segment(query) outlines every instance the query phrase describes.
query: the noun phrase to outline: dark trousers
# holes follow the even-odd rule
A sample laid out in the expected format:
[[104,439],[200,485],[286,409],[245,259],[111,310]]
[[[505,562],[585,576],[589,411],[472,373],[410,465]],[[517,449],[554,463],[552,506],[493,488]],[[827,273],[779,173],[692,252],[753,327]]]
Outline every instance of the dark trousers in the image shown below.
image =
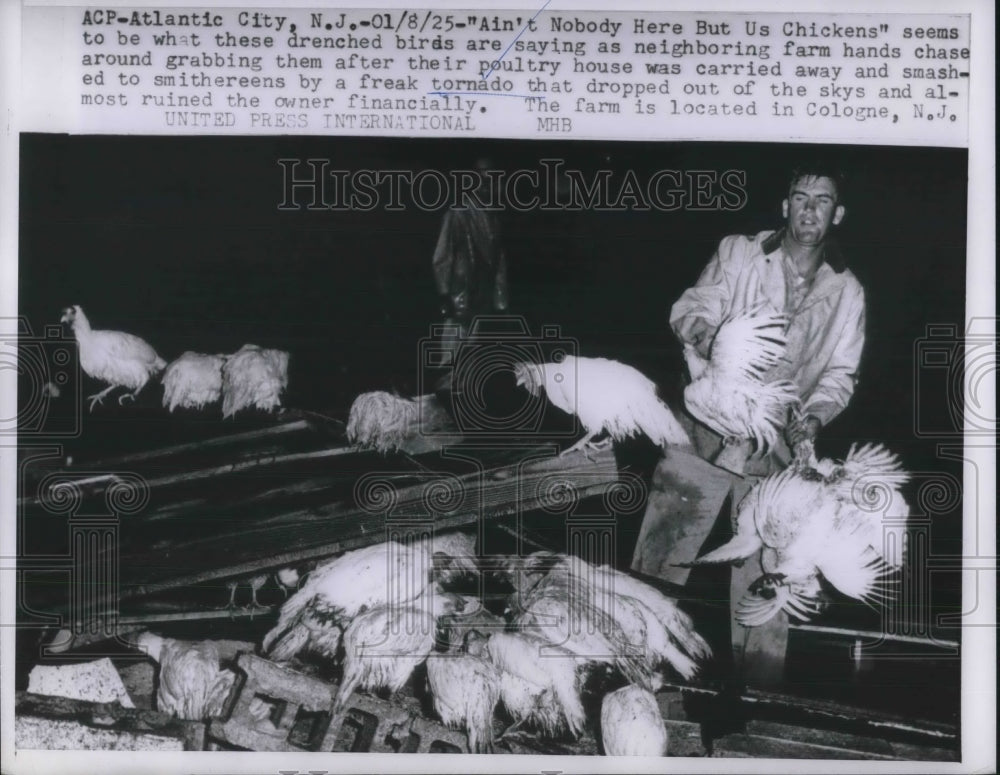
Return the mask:
[[[702,454],[717,460],[720,444],[717,436],[688,421],[688,429],[696,448],[692,452],[670,448],[655,470],[646,510],[634,554],[632,568],[636,571],[682,586],[687,585],[690,569],[674,565],[693,561],[708,548],[705,544],[720,518],[734,520],[739,503],[758,479],[752,476],[742,477],[708,462]],[[763,572],[759,552],[738,567],[732,567],[730,579],[730,634],[737,680],[758,688],[773,688],[782,683],[788,638],[788,617],[783,611],[763,625],[746,629],[735,620],[736,606],[751,585]]]

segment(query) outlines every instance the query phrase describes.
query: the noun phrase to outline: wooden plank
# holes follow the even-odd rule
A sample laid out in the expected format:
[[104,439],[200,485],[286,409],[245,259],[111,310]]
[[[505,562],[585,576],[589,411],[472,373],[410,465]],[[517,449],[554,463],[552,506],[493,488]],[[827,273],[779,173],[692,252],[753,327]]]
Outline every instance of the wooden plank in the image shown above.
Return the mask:
[[[925,745],[913,743],[919,748],[931,752],[945,751],[949,753],[958,750],[960,741],[957,727],[939,722],[909,719],[885,712],[876,712],[866,709],[825,700],[750,690],[736,700],[742,705],[740,713],[750,716],[768,711],[773,715],[795,719],[797,728],[810,727],[835,731],[833,727],[852,729],[882,740],[890,740],[893,736],[925,741]],[[665,686],[684,692],[720,696],[718,691],[704,687],[670,683]]]
[[[581,497],[600,492],[619,480],[612,450],[591,461],[581,455],[558,458],[540,458],[525,466],[517,463],[486,472],[473,471],[452,483],[463,488],[460,502],[445,514],[428,512],[428,489],[441,481],[431,478],[419,484],[398,490],[394,507],[381,511],[366,510],[353,503],[337,503],[326,507],[282,513],[219,537],[180,540],[164,551],[121,556],[122,599],[131,599],[174,588],[280,568],[378,542],[386,539],[386,526],[433,523],[436,529],[451,529],[480,520],[537,508],[550,494],[543,489],[556,478]],[[176,575],[167,575],[160,569],[169,564],[178,569]],[[277,545],[285,551],[274,552]]]
[[198,441],[132,453],[126,455],[89,462],[87,467],[125,468],[138,462],[147,461],[158,458],[173,457],[192,452],[198,452],[230,446],[244,446],[249,442],[260,440],[269,440],[282,435],[312,429],[308,419],[297,417],[276,425],[234,434],[222,435]]
[[[443,461],[453,468],[463,465],[449,481],[459,493],[443,512],[428,507],[428,492],[445,480],[431,472],[389,471],[377,478],[391,486],[402,481],[392,508],[360,508],[357,502],[325,502],[322,492],[307,495],[316,505],[301,507],[301,500],[281,495],[289,488],[279,488],[274,499],[256,505],[260,513],[243,523],[235,511],[226,519],[214,519],[215,535],[196,535],[198,520],[212,521],[216,515],[199,511],[198,505],[173,513],[174,527],[162,532],[159,509],[122,522],[118,563],[119,592],[112,605],[183,587],[274,570],[386,540],[388,529],[403,529],[415,525],[444,530],[550,505],[555,492],[582,498],[606,491],[620,480],[613,450],[604,450],[590,458],[582,455],[553,456],[551,446],[526,450],[514,448],[489,454],[506,464],[484,470],[476,459]],[[69,597],[67,591],[54,589],[52,608],[59,611]],[[154,613],[139,609],[134,614]],[[289,502],[300,507],[287,509]],[[139,532],[140,523],[149,527]]]
[[18,690],[15,694],[15,712],[17,716],[33,716],[50,719],[72,721],[90,727],[140,735],[147,734],[183,740],[185,750],[202,750],[204,746],[206,724],[182,720],[156,711],[133,708],[124,708],[116,704],[95,703],[61,697],[37,695]]
[[894,760],[894,757],[869,752],[804,742],[792,739],[767,737],[758,735],[731,734],[713,741],[711,754],[716,757],[769,758],[780,759],[824,759],[847,760]]
[[870,642],[885,641],[908,643],[957,651],[960,646],[958,641],[934,638],[926,636],[914,636],[867,630],[863,630],[792,622],[788,627],[793,630],[841,636]]

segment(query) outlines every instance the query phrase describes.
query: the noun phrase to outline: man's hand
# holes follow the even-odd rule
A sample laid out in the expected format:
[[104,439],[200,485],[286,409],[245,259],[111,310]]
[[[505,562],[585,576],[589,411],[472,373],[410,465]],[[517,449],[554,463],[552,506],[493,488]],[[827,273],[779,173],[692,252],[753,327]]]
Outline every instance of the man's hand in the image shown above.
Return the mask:
[[708,359],[714,331],[710,325],[703,318],[694,318],[687,327],[684,333],[686,341],[691,344],[702,358]]
[[820,420],[812,415],[807,415],[796,421],[792,422],[786,429],[786,437],[790,447],[794,450],[803,442],[814,442],[822,426]]

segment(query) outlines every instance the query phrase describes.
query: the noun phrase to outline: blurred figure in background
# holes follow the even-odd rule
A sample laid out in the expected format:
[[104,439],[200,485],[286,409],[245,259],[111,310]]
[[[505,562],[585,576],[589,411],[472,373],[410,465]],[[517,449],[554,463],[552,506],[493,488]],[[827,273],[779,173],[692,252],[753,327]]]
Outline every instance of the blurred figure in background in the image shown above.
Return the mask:
[[503,247],[499,214],[502,204],[490,189],[490,181],[487,173],[493,165],[484,157],[475,163],[475,173],[478,177],[478,185],[475,191],[463,194],[461,201],[446,211],[432,260],[434,279],[440,302],[440,319],[447,327],[442,336],[443,347],[450,355],[450,360],[443,364],[447,371],[437,386],[438,390],[449,389],[454,356],[462,339],[468,336],[471,322],[476,315],[504,314],[508,307],[507,265]]

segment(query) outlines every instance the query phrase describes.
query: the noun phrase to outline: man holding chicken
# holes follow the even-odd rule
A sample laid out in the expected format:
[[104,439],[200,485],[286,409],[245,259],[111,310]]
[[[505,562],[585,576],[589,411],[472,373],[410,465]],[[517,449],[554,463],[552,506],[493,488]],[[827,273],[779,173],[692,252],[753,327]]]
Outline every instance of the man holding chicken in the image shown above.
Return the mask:
[[[763,307],[788,316],[786,357],[766,376],[766,381],[789,379],[797,385],[802,410],[786,427],[784,437],[765,454],[756,453],[749,440],[725,439],[703,425],[685,416],[697,456],[673,454],[658,465],[632,568],[683,586],[690,569],[677,566],[699,557],[728,498],[733,510],[758,479],[786,468],[798,443],[815,439],[820,430],[847,406],[855,387],[864,340],[865,305],[863,288],[844,263],[830,232],[845,217],[840,176],[821,166],[799,168],[793,173],[782,209],[785,225],[781,230],[725,238],[693,288],[687,289],[671,310],[670,323],[681,344],[691,345],[706,359],[719,326],[730,316]],[[745,629],[731,616],[733,653],[746,683],[770,687],[782,680],[788,633],[788,617],[782,612],[765,625]],[[762,572],[759,555],[732,571],[730,610]],[[693,489],[698,497],[680,497]]]

